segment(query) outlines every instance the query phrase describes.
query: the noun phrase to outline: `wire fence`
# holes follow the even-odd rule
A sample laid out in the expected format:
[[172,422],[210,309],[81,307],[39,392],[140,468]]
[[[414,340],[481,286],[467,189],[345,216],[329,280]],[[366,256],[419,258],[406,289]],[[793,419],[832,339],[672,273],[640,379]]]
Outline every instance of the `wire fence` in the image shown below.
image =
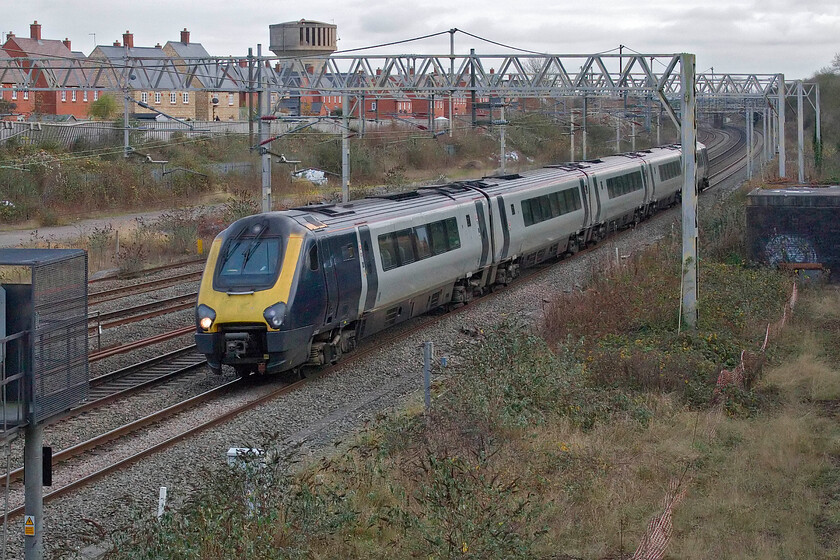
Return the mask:
[[[125,129],[122,122],[87,121],[58,123],[7,121],[0,121],[0,145],[13,140],[18,143],[26,145],[58,145],[71,150],[79,146],[115,146],[123,143]],[[255,123],[252,128],[247,121],[192,121],[188,124],[171,120],[163,121],[150,121],[135,121],[130,125],[131,143],[141,143],[158,141],[167,142],[178,136],[212,136],[233,134],[240,135],[248,135],[252,129],[257,133],[259,127]],[[281,135],[299,127],[306,119],[290,121],[273,121],[269,123],[271,137]],[[310,128],[329,134],[339,134],[343,130],[341,121],[314,119]],[[377,123],[365,123],[369,127],[376,127]]]

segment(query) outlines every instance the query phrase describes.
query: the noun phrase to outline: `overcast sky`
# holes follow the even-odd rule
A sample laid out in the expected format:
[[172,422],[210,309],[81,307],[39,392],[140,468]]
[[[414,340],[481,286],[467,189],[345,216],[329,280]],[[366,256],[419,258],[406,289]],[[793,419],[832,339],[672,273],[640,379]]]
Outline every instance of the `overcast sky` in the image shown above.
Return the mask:
[[[4,40],[8,32],[29,37],[29,24],[36,20],[41,23],[43,39],[71,39],[73,49],[89,54],[97,43],[110,45],[129,29],[134,35],[134,46],[148,46],[178,40],[181,29],[188,28],[192,41],[202,43],[212,56],[240,56],[260,42],[268,55],[269,25],[303,18],[337,24],[340,49],[350,49],[412,38],[456,28],[501,43],[534,51],[554,53],[590,53],[608,51],[622,44],[640,53],[696,53],[698,72],[755,73],[784,73],[787,79],[807,78],[828,65],[840,50],[840,0],[663,0],[631,2],[625,0],[551,1],[544,0],[424,1],[387,0],[309,1],[204,0],[200,2],[97,0],[61,2],[54,0],[0,0],[0,31]],[[390,53],[448,54],[449,35],[371,52]],[[499,54],[505,50],[458,33],[455,44],[456,53]]]

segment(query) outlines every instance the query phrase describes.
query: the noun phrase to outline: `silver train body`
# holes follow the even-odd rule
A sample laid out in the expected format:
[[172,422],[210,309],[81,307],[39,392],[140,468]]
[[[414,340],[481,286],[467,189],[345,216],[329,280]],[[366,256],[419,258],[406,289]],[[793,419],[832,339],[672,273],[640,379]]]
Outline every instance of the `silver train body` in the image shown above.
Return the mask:
[[[475,296],[513,281],[522,269],[575,252],[606,237],[611,232],[637,223],[680,200],[683,181],[680,146],[666,146],[584,162],[557,165],[527,172],[421,188],[416,191],[354,201],[346,204],[318,205],[251,216],[235,222],[215,239],[199,291],[196,342],[213,370],[219,371],[223,363],[235,367],[240,374],[270,373],[333,362],[356,345],[356,341],[441,306],[466,303]],[[708,159],[705,147],[697,144],[697,190],[708,187]]]

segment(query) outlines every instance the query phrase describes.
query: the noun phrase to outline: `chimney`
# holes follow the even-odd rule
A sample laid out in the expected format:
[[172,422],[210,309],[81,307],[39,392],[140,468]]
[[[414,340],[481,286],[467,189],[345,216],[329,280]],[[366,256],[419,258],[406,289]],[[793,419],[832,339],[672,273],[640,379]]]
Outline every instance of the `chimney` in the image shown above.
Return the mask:
[[491,67],[489,71],[489,72],[492,76],[494,73],[494,68]]
[[30,38],[36,40],[41,40],[41,25],[35,20],[30,26]]
[[158,42],[157,44],[156,42],[155,48],[161,49],[162,47],[162,45]]
[[377,68],[376,71],[376,76],[381,76],[382,72],[382,70],[381,68]]
[[183,44],[188,45],[190,41],[190,32],[186,29],[188,28],[184,28],[180,33],[181,41]]
[[63,40],[63,43],[66,47],[68,50],[72,50],[71,47],[71,42],[68,37]]
[[281,70],[281,65],[278,61],[276,64],[275,62],[275,71],[279,73]]
[[131,33],[127,30],[123,35],[123,43],[126,47],[130,48],[134,48],[133,39],[133,34]]
[[120,42],[120,41],[116,40],[118,41],[114,41],[113,46],[116,47],[120,47],[122,46]]
[[7,33],[7,38],[10,39],[15,38],[15,34],[14,33],[10,31],[11,32]]

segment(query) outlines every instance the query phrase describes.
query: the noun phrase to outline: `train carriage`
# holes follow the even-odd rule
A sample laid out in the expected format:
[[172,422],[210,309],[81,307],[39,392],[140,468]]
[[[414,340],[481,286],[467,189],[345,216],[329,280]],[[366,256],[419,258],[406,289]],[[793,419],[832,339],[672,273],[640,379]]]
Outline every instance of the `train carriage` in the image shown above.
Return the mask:
[[[439,307],[469,302],[475,296],[514,280],[522,268],[569,253],[602,238],[609,231],[640,221],[651,211],[675,202],[681,182],[680,150],[666,147],[578,163],[558,165],[521,173],[453,183],[335,205],[324,204],[250,216],[234,222],[213,241],[201,284],[196,311],[198,351],[206,355],[210,369],[219,373],[223,364],[233,366],[239,374],[272,373],[337,361],[343,353],[355,347],[357,340]],[[698,174],[701,183],[707,179],[706,149],[699,145]],[[677,165],[680,177],[672,176]]]

